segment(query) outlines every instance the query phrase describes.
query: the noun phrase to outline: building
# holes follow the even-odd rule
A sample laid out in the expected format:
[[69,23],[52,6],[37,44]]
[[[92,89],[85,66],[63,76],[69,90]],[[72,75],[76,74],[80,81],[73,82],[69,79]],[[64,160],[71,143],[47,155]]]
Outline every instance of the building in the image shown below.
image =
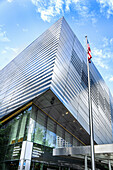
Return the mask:
[[[84,160],[80,157],[75,157],[75,159],[69,156],[68,157],[52,156],[53,148],[64,148],[88,145],[90,144],[89,131],[88,93],[87,72],[87,64],[86,52],[73,32],[63,17],[53,25],[33,42],[4,68],[0,72],[0,116],[2,125],[1,136],[4,136],[1,141],[2,145],[1,150],[1,165],[3,169],[26,169],[24,170],[33,169],[58,169],[58,168],[84,169]],[[95,144],[112,144],[112,127],[113,105],[113,99],[108,88],[92,61],[90,65],[91,90],[92,98],[93,117],[94,129],[94,140]],[[106,167],[106,164],[96,160],[96,166],[101,169]],[[88,165],[90,168],[90,159],[89,159]]]

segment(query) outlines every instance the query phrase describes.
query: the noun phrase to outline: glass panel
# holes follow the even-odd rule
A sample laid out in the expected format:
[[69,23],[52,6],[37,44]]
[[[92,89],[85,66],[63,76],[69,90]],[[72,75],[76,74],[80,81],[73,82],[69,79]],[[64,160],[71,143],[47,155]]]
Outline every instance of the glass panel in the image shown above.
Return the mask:
[[71,135],[67,132],[65,130],[65,147],[71,147],[72,146],[71,141]]
[[32,109],[32,108],[31,106],[28,110],[24,111],[24,114],[26,114],[26,124],[24,124],[25,128],[23,136],[25,141],[26,140],[28,139],[28,134],[30,123],[29,124],[30,120],[30,116]]
[[9,135],[7,136],[10,136],[9,140],[9,144],[13,144],[18,142],[22,142],[24,137],[24,133],[25,134],[25,138],[27,137],[29,122],[29,117],[31,112],[31,108],[33,107],[31,107],[25,111],[12,120],[6,125],[6,128],[9,127],[8,130],[9,128]]
[[19,117],[17,117],[13,122],[11,129],[10,136],[10,142],[9,143],[11,144],[16,143],[16,139],[18,127],[19,121]]
[[36,121],[35,130],[34,142],[40,144],[44,144],[45,140],[46,129],[45,126],[46,118],[44,114],[42,113],[41,112],[39,109],[38,114]]
[[28,141],[32,141],[33,142],[34,141],[35,129],[36,118],[38,113],[38,109],[34,104],[32,107],[32,114],[30,116],[29,126],[28,130],[28,134],[27,139]]
[[47,126],[46,139],[45,145],[51,147],[55,147],[56,143],[56,135],[54,131],[55,131],[55,122],[53,122],[49,117],[48,119]]
[[35,121],[36,120],[34,120],[31,118],[30,118],[28,132],[27,139],[28,141],[32,141],[33,142],[34,133]]
[[18,142],[24,141],[23,140],[24,134],[26,122],[27,116],[27,114],[23,115],[21,123],[20,132],[19,131]]
[[64,147],[65,146],[64,133],[65,133],[63,128],[58,125],[57,126],[57,132],[56,143],[56,147]]

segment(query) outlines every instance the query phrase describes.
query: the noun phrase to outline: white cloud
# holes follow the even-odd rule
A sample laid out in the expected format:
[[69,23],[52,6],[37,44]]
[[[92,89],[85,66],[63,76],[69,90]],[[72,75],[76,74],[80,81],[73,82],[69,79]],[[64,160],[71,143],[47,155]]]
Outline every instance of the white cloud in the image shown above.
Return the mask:
[[64,1],[62,0],[44,0],[46,1],[38,0],[31,0],[33,4],[37,7],[37,13],[38,11],[41,15],[41,18],[45,21],[51,22],[49,21],[52,19],[50,18],[59,14],[63,14],[63,7]]
[[46,21],[50,22],[51,18],[51,16],[52,16],[56,15],[54,14],[54,10],[52,6],[48,7],[48,9],[43,9],[43,11],[40,7],[38,10],[39,13],[41,13],[41,18],[45,21]]
[[11,60],[15,58],[15,56],[19,53],[19,49],[10,47],[9,48],[8,46],[4,48],[1,52],[0,65],[0,69],[1,69],[8,64]]
[[108,67],[106,63],[104,63],[104,61],[100,58],[96,57],[98,58],[94,59],[94,61],[96,65],[102,67],[100,68],[108,69]]
[[71,0],[66,0],[65,3],[66,7],[66,11],[70,11],[70,7],[69,7],[71,3]]
[[101,49],[94,48],[92,52],[94,57],[93,60],[96,65],[102,67],[100,68],[108,69],[109,67],[108,66],[109,58],[113,57],[111,56],[111,52],[106,51]]
[[5,54],[8,53],[9,54],[10,53],[16,55],[18,54],[20,50],[18,48],[14,48],[6,46],[1,52],[1,54]]
[[6,0],[10,3],[14,0]]
[[95,24],[97,22],[97,18],[93,17],[90,19],[92,20],[92,24]]
[[59,14],[60,14],[61,11],[63,14],[63,4],[64,4],[63,0],[56,0],[53,2],[57,3],[55,5],[56,13]]
[[17,54],[19,50],[20,49],[16,48],[9,47],[8,46],[4,48],[6,49],[4,50],[12,52],[16,54]]
[[108,38],[104,37],[103,40],[103,44],[104,42],[103,47],[107,47],[109,44],[108,40],[109,42]]
[[113,82],[113,75],[110,79],[109,77],[109,81],[112,82]]
[[111,56],[110,52],[107,51],[106,53],[105,50],[94,48],[93,51],[93,55],[96,56],[97,56],[102,59],[106,59],[111,58]]
[[4,32],[0,26],[0,41],[5,42],[9,42],[10,41],[8,37],[7,38],[7,34],[5,30]]
[[73,2],[73,4],[77,4],[81,1],[79,0],[65,0],[65,9],[66,11],[70,11],[70,6]]
[[41,18],[45,21],[46,21],[50,22],[51,18],[56,16],[59,15],[64,15],[64,13],[70,11],[71,6],[79,15],[80,15],[85,19],[89,17],[93,24],[94,23],[95,23],[97,19],[96,19],[93,11],[91,12],[89,11],[89,7],[87,1],[81,0],[44,0],[46,1],[38,0],[31,0],[31,1],[36,7],[36,11],[41,14]]
[[106,13],[107,18],[109,18],[111,14],[112,16],[113,14],[113,0],[97,0],[98,3],[99,1],[101,9],[99,10],[103,13]]
[[112,46],[113,42],[113,38],[110,39],[110,43]]
[[102,39],[104,49],[106,46],[106,49],[109,48],[111,52],[111,49],[113,45],[113,38],[109,38],[105,37]]
[[7,53],[7,52],[8,51],[4,50],[0,53],[4,54]]
[[15,48],[7,46],[0,52],[2,57],[0,57],[0,69],[2,69],[4,67],[12,60],[25,48],[24,46],[19,48]]
[[75,3],[76,7],[76,9],[80,15],[87,18],[88,16],[88,10],[89,12],[88,8],[89,7],[87,7],[83,4],[79,3]]

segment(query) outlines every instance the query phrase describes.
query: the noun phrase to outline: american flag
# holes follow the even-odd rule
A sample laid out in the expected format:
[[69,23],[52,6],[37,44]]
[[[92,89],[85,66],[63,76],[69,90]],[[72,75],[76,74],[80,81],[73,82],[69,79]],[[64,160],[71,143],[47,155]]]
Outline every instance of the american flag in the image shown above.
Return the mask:
[[89,45],[89,41],[87,39],[87,47],[88,59],[89,63],[91,63],[91,58],[92,58],[91,54],[91,50]]

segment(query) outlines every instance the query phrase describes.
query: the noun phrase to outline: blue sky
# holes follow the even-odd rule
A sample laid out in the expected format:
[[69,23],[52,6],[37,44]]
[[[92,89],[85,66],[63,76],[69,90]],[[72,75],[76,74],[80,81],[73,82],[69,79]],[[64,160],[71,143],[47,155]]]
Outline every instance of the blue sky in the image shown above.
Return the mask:
[[104,79],[106,83],[110,89],[113,95],[113,0],[0,0],[0,71],[7,64],[16,56],[27,46],[55,22],[61,17],[64,16],[67,21],[78,38],[83,46],[86,48],[85,39],[86,34],[90,43],[93,58],[92,59],[94,63]]

